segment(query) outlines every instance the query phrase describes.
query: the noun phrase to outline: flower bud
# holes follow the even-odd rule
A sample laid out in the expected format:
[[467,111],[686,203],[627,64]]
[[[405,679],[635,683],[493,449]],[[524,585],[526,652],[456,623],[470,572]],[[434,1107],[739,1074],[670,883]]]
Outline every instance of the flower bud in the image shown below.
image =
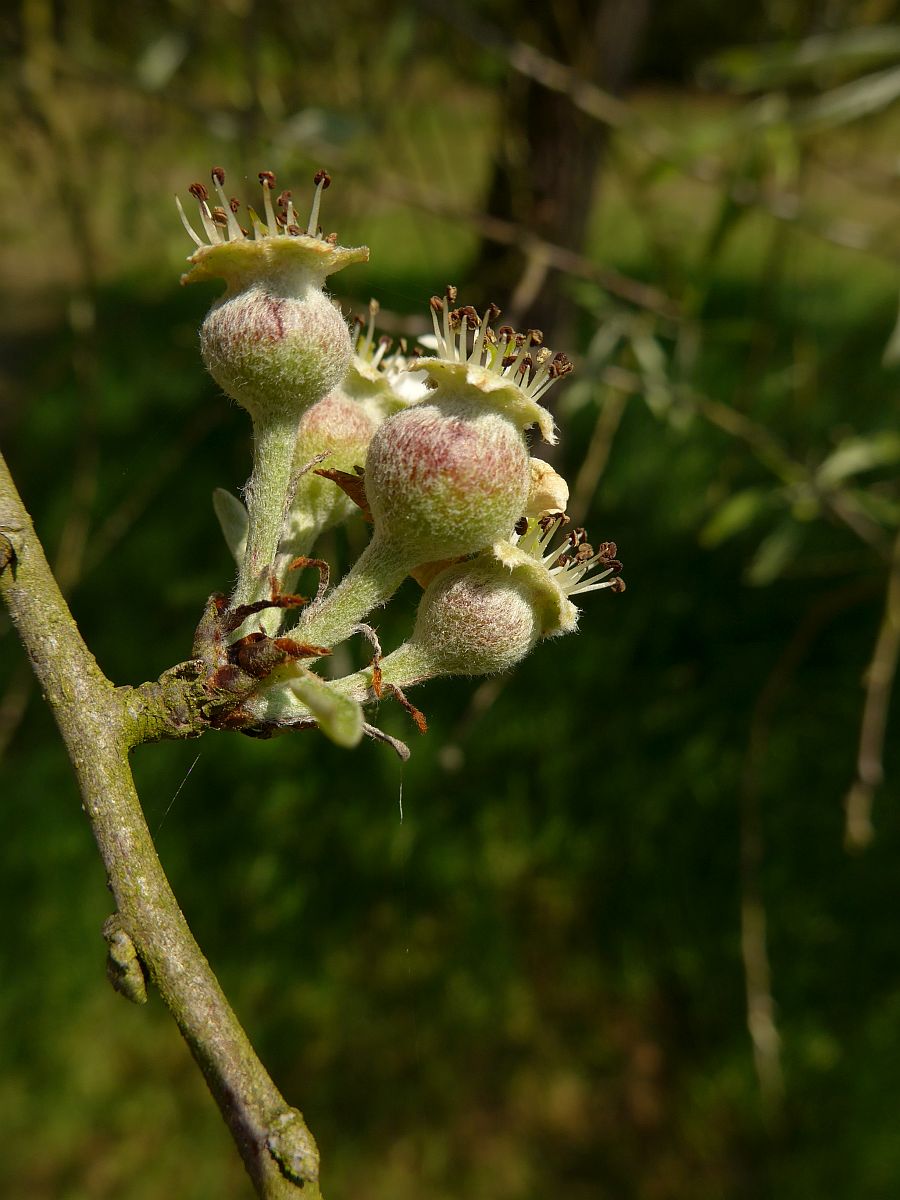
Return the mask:
[[540,616],[540,637],[551,637],[575,631],[579,612],[570,597],[609,588],[618,593],[625,590],[615,542],[604,542],[595,549],[587,542],[585,530],[579,528],[569,529],[561,543],[551,546],[554,537],[569,520],[563,514],[546,514],[539,518],[522,518],[512,537],[495,543],[491,551],[492,556],[525,585]]
[[311,216],[305,232],[300,229],[289,192],[279,196],[277,216],[271,198],[275,177],[269,172],[260,173],[266,217],[265,225],[251,207],[248,211],[254,237],[250,238],[237,219],[239,205],[224,196],[224,171],[215,167],[211,179],[222,204],[210,209],[208,189],[195,183],[190,190],[198,201],[200,220],[209,242],[198,237],[178,204],[186,229],[199,248],[189,259],[194,268],[182,277],[183,283],[220,277],[227,284],[225,293],[211,308],[201,328],[201,352],[206,365],[222,389],[257,418],[295,417],[337,385],[344,376],[351,354],[350,335],[343,317],[322,289],[326,277],[350,263],[368,259],[368,248],[343,248],[322,237],[317,224],[321,193],[330,181],[325,172],[319,172]]
[[[376,427],[375,420],[364,407],[347,396],[342,389],[336,389],[306,411],[300,419],[294,456],[294,470],[301,471],[322,454],[327,452],[324,466],[348,473],[365,462],[369,444]],[[316,535],[347,518],[357,507],[349,497],[330,480],[317,475],[314,470],[308,470],[299,478],[294,498],[288,540],[295,554],[307,553]]]
[[[551,415],[537,402],[556,379],[572,370],[568,360],[543,349],[539,330],[520,335],[505,327],[495,334],[490,323],[499,312],[493,305],[481,320],[472,308],[448,309],[456,290],[448,287],[445,297],[430,302],[439,358],[417,359],[413,369],[427,372],[434,386],[427,398],[385,420],[373,436],[365,464],[365,490],[375,529],[369,546],[336,590],[306,612],[300,622],[305,638],[329,647],[344,639],[372,608],[388,599],[406,575],[423,563],[475,554],[506,536],[526,509],[531,483],[531,467],[523,431],[535,423],[548,440],[554,439]],[[474,333],[471,351],[467,334]]]
[[347,325],[339,312],[316,284],[305,286],[269,278],[263,283],[250,284],[234,294],[228,293],[211,308],[200,330],[201,352],[205,365],[221,388],[256,418],[275,413],[300,413],[339,383],[346,370],[351,350]]
[[377,533],[410,568],[424,562],[478,551],[508,531],[525,508],[529,485],[529,458],[521,433],[504,415],[460,399],[440,398],[434,403],[421,403],[387,420],[374,434],[366,460],[366,492]]
[[[271,195],[276,178],[269,172],[260,172],[266,224],[249,208],[252,239],[237,219],[240,204],[224,195],[225,171],[213,168],[212,182],[221,204],[210,209],[208,188],[198,182],[189,189],[199,205],[199,216],[207,241],[195,233],[177,200],[184,227],[198,247],[189,260],[193,269],[182,277],[182,283],[216,278],[225,280],[227,290],[211,308],[201,328],[201,349],[206,365],[222,388],[250,412],[254,427],[254,467],[245,492],[248,515],[247,539],[231,604],[252,604],[270,593],[286,519],[298,417],[341,381],[351,354],[349,331],[341,315],[321,289],[327,276],[349,263],[367,260],[368,249],[337,247],[335,234],[323,239],[318,223],[321,194],[331,181],[324,170],[315,175],[316,190],[306,232],[299,227],[289,191],[280,194],[276,216]],[[274,627],[278,614],[270,612],[262,623]]]
[[502,672],[517,664],[540,639],[574,631],[579,611],[568,597],[600,589],[624,590],[614,543],[603,543],[596,552],[585,540],[584,530],[572,530],[554,550],[547,547],[565,518],[545,517],[541,520],[519,522],[525,528],[478,557],[452,564],[437,575],[423,592],[411,638],[379,664],[383,682],[403,688],[436,676],[449,674],[478,675]]
[[[369,306],[368,329],[361,318],[355,318],[360,327],[349,367],[341,384],[304,413],[299,422],[293,469],[297,481],[289,521],[286,546],[293,557],[307,555],[319,534],[349,517],[358,507],[341,488],[306,468],[324,453],[323,465],[329,469],[349,473],[365,464],[369,444],[376,428],[385,418],[414,402],[415,391],[404,397],[398,394],[397,380],[413,380],[406,370],[405,344],[393,353],[391,338],[375,339],[374,320],[380,306],[372,299]],[[425,392],[424,385],[419,384],[420,394]]]
[[[524,438],[524,428],[536,423],[549,440],[554,436],[550,414],[536,402],[561,372],[549,367],[550,352],[540,349],[542,337],[537,330],[521,336],[505,328],[498,338],[490,324],[499,311],[492,306],[482,319],[470,308],[448,309],[456,289],[448,288],[446,297],[432,299],[431,309],[439,358],[417,360],[416,368],[427,372],[436,386],[425,400],[385,421],[373,438],[366,464],[366,492],[378,537],[391,545],[413,567],[425,562],[474,553],[507,534],[527,506],[533,473]],[[468,333],[474,333],[470,352]]]
[[[414,629],[408,645],[422,661],[422,677],[446,674],[483,675],[505,671],[520,661],[536,643],[542,631],[540,614],[534,603],[528,581],[520,579],[495,559],[487,555],[452,565],[439,574],[426,589],[420,601]],[[393,676],[391,655],[382,664],[388,680]],[[406,676],[404,685],[414,682]]]

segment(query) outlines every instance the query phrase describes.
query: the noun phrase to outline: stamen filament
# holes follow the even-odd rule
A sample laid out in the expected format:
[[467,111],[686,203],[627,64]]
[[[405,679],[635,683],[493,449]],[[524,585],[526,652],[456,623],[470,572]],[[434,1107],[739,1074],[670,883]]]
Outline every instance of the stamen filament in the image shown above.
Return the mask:
[[271,195],[272,186],[266,178],[262,178],[262,183],[267,230],[268,236],[277,236],[282,232],[276,219],[272,202]]
[[183,225],[186,231],[198,247],[204,246],[205,244],[192,227],[186,215],[179,197],[176,195],[175,199],[177,208]]

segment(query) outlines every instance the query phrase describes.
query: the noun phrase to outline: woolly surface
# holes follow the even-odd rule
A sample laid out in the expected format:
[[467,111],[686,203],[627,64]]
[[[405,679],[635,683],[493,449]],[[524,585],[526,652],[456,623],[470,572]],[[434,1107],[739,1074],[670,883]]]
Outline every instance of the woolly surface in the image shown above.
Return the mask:
[[337,385],[344,376],[352,353],[349,332],[339,311],[322,291],[310,285],[296,295],[278,293],[257,285],[223,298],[210,310],[201,328],[201,350],[204,362],[223,390],[255,416],[299,415]]
[[423,593],[411,642],[425,652],[436,672],[471,675],[490,674],[505,671],[521,660],[535,644],[541,632],[541,620],[528,586],[494,560],[482,558],[450,566],[436,578]]
[[416,563],[475,552],[501,536],[507,535],[525,508],[530,484],[529,458],[521,433],[503,416],[489,409],[428,403],[417,405],[386,420],[374,434],[366,461],[366,490],[376,527],[387,540],[401,547]]

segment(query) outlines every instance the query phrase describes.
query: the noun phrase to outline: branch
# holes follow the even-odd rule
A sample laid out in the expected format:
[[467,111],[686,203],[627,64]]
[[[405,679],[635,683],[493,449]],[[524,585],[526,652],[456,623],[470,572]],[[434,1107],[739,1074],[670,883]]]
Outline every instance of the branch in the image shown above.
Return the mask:
[[883,758],[888,714],[900,652],[900,533],[893,546],[883,616],[872,658],[865,676],[866,693],[861,724],[856,777],[845,798],[845,846],[851,850],[863,850],[874,836],[871,818],[874,797],[884,778]]
[[141,809],[128,762],[128,751],[147,736],[142,690],[116,689],[101,671],[81,637],[49,567],[42,548],[3,459],[0,454],[0,589],[67,748],[118,911],[104,932],[111,946],[110,974],[121,990],[141,1001],[144,973],[155,984],[198,1064],[232,1134],[258,1195],[266,1200],[302,1199],[319,1200],[317,1149],[300,1113],[289,1107],[262,1066],[185,921],[163,871]]
[[[883,261],[898,262],[898,249],[886,243],[885,230],[844,219],[824,217],[804,207],[804,198],[796,192],[778,190],[746,178],[733,180],[728,165],[707,155],[698,156],[663,127],[644,116],[637,109],[588,80],[570,66],[551,57],[532,45],[509,37],[507,31],[487,23],[480,13],[476,20],[460,6],[439,5],[435,0],[429,0],[429,6],[440,19],[504,60],[511,69],[551,91],[566,96],[574,108],[607,127],[623,133],[651,159],[672,166],[699,183],[724,188],[731,202],[741,208],[757,208],[776,220],[794,224],[825,241],[843,248],[865,252]],[[750,136],[752,127],[741,135]]]

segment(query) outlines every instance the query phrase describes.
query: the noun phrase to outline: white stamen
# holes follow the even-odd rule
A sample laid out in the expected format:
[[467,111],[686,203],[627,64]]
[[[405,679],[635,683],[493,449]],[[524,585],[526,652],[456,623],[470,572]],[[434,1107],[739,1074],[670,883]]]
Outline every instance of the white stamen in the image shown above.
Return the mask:
[[204,229],[211,244],[219,244],[222,240],[206,201],[200,201],[199,206],[201,219]]
[[316,186],[316,190],[314,196],[309,221],[306,232],[308,236],[317,236],[317,230],[318,226],[321,197],[325,184],[324,177]]
[[205,244],[192,227],[186,215],[179,197],[176,195],[175,199],[177,208],[183,225],[186,231],[198,247],[203,247]]
[[616,586],[618,577],[601,582],[592,583],[585,586],[576,588],[568,591],[568,596],[582,595],[592,591],[600,590]]
[[431,312],[437,347],[440,352],[443,341],[438,321],[437,314],[433,306],[429,305],[430,312]]
[[488,326],[488,318],[490,310],[488,310],[483,317],[478,333],[475,339],[470,360],[477,363],[481,363],[481,357]]
[[226,215],[228,238],[227,240],[242,240],[244,236],[239,223],[231,209],[230,202],[224,191],[223,183],[222,185],[214,173],[212,179],[215,188]]
[[267,231],[269,236],[278,236],[281,231],[275,216],[274,210],[271,197],[271,186],[265,178],[262,183],[266,221],[268,227]]

